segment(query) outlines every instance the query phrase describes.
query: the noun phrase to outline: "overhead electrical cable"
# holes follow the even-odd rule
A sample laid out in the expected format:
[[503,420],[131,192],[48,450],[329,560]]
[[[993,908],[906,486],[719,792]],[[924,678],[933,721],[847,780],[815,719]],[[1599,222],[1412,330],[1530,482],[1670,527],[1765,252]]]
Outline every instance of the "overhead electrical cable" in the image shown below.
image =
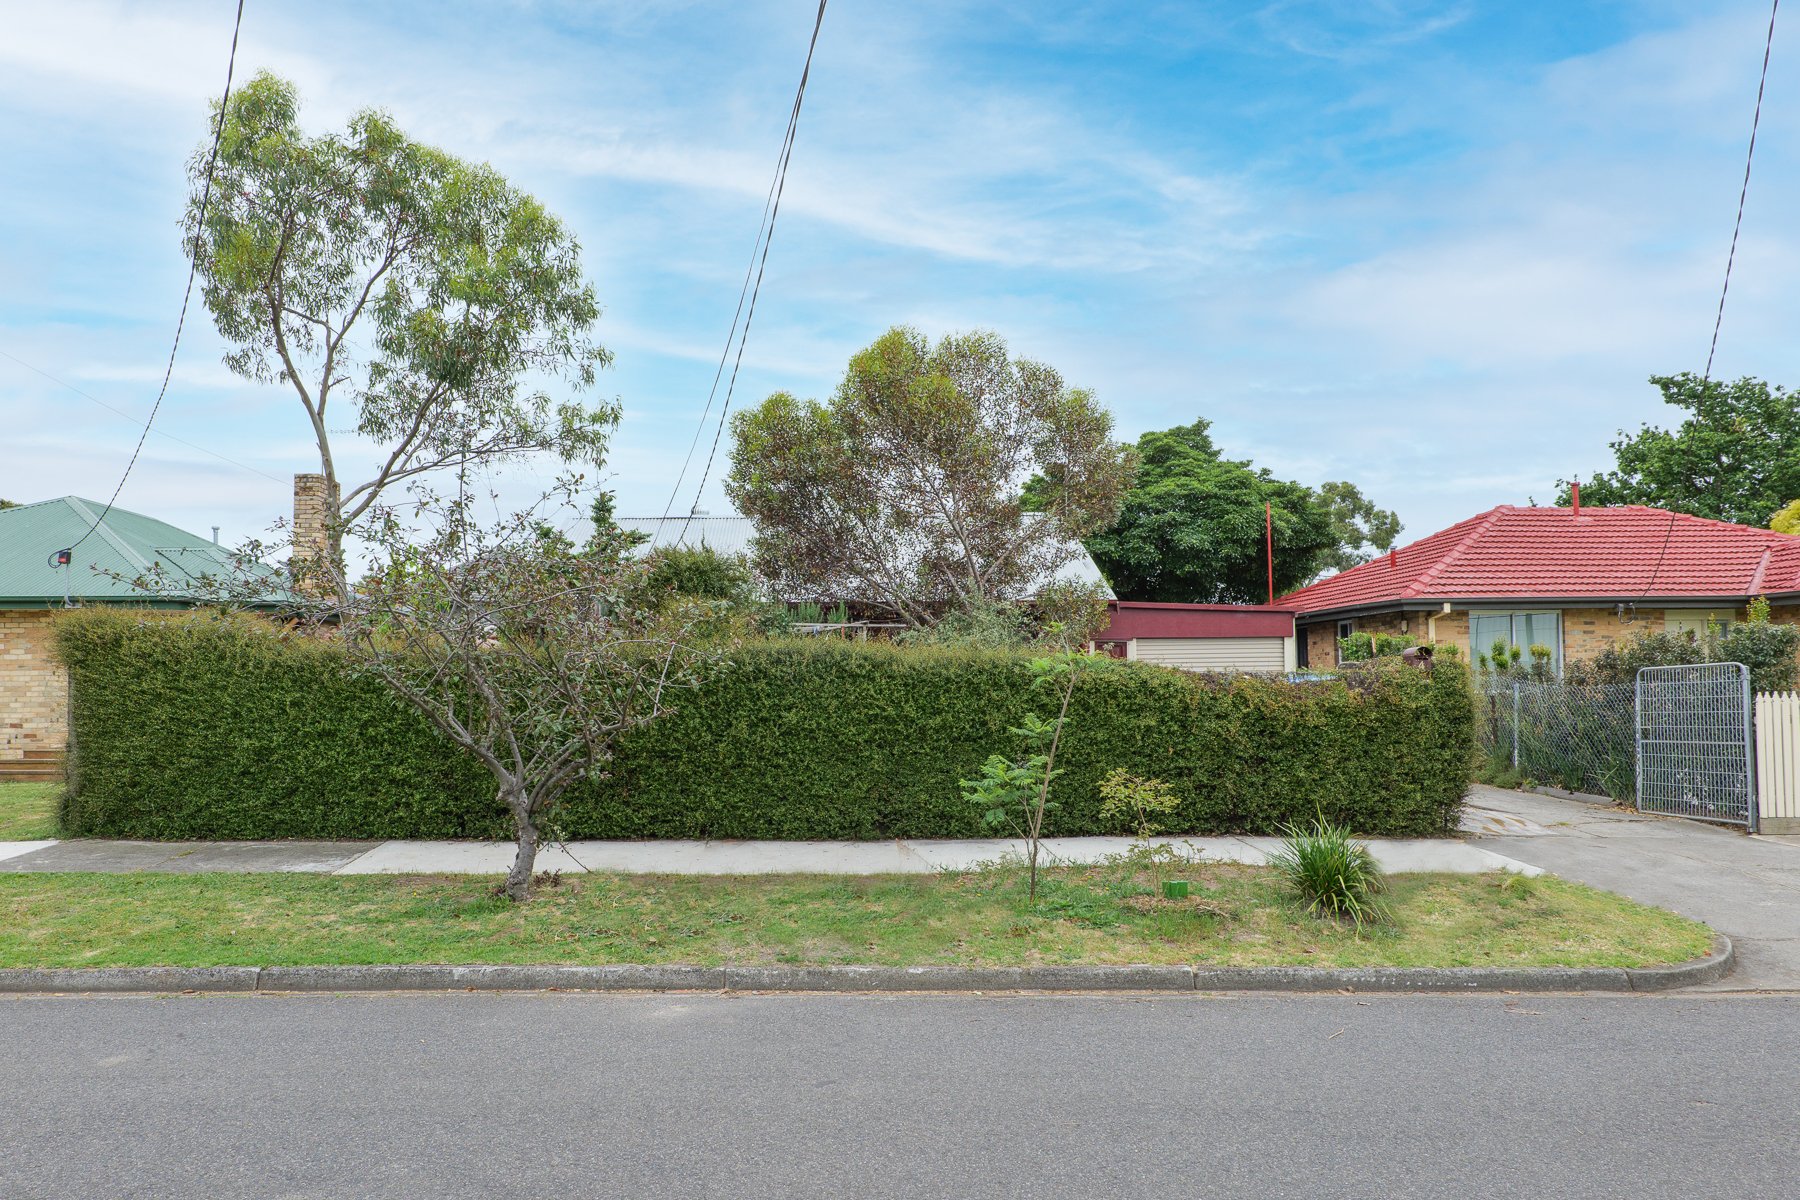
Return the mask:
[[[107,516],[116,502],[138,459],[168,389],[198,266],[199,249],[197,232],[194,246],[190,247],[189,268],[180,312],[161,387],[129,461],[107,504],[82,535],[65,553],[71,553],[90,537]],[[243,12],[244,0],[238,0],[224,89],[207,166],[196,224],[197,228],[203,226],[210,200],[213,180],[231,88]]]
[[[0,348],[0,356],[5,358],[121,417],[137,426],[142,426],[146,423],[120,409]],[[173,441],[226,463],[278,483],[284,483],[282,479],[183,438],[159,429],[154,431],[160,437]]]
[[659,534],[667,521],[713,402],[726,359],[731,356],[733,337],[738,345],[706,462],[676,544],[684,542],[702,493],[708,481],[731,404],[759,294],[783,194],[812,63],[828,0],[820,0],[803,68],[790,113],[768,199],[765,203],[766,220],[759,228],[758,247],[752,247],[753,281],[747,268],[748,304],[741,291],[739,305],[744,317],[740,329],[735,313],[733,323],[696,435],[658,527]]
[[[1703,388],[1710,384],[1735,257],[1745,209],[1771,56],[1773,39],[1780,0],[1772,0],[1765,40],[1765,46],[1740,192],[1722,285],[1703,378]],[[1640,599],[1648,599],[1663,566],[1678,516],[1671,511],[1658,558]]]

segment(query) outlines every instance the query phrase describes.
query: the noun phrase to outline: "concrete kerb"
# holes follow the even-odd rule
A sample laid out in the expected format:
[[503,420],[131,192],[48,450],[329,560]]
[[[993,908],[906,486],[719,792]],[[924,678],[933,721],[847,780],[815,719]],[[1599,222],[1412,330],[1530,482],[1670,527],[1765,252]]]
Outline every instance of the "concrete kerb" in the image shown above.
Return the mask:
[[1730,972],[1736,952],[1729,938],[1718,934],[1711,955],[1680,964],[1641,968],[1408,968],[1210,967],[1142,965],[1003,967],[998,968],[846,966],[479,965],[392,965],[0,969],[0,993],[223,992],[316,993],[390,991],[492,991],[957,992],[1081,991],[1186,992],[1276,991],[1307,992],[1657,992],[1715,982]]

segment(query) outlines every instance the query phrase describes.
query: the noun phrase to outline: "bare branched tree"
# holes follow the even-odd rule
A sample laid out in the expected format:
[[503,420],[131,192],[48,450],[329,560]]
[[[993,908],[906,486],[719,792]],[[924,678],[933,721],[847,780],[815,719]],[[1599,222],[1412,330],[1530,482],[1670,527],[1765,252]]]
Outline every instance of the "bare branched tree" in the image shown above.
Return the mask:
[[[133,582],[147,591],[234,607],[285,613],[309,633],[334,640],[346,653],[348,669],[381,682],[397,700],[419,712],[450,744],[483,764],[512,823],[516,852],[504,891],[514,901],[529,898],[539,846],[559,831],[558,807],[573,785],[607,770],[620,736],[669,714],[674,697],[693,688],[719,644],[696,641],[694,630],[715,623],[717,605],[707,600],[639,607],[646,568],[615,528],[578,549],[544,520],[546,502],[486,525],[475,514],[490,495],[441,496],[417,483],[404,510],[377,505],[352,531],[367,557],[360,579],[329,562],[307,564],[339,572],[322,587],[291,587],[258,560],[278,546],[253,544],[236,555],[219,555],[223,569],[204,574],[161,564]],[[573,480],[557,492],[573,494]]]
[[538,511],[523,512],[490,527],[473,518],[474,497],[445,498],[415,487],[415,501],[403,512],[382,508],[358,532],[378,558],[369,574],[353,586],[340,580],[329,614],[356,669],[381,681],[395,696],[422,714],[446,739],[485,766],[512,821],[517,850],[504,890],[514,901],[528,898],[539,844],[555,826],[558,805],[572,786],[610,764],[619,736],[668,714],[674,694],[695,685],[704,652],[687,637],[702,614],[695,609],[646,611],[628,607],[645,567],[617,545],[598,544],[578,551],[548,531]]

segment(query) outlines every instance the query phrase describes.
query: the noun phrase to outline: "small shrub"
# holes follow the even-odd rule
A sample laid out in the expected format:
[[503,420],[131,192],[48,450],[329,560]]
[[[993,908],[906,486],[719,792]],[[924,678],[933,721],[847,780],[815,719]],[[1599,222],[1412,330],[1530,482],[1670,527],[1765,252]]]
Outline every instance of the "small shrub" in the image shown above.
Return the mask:
[[1282,848],[1268,855],[1269,863],[1306,904],[1309,911],[1326,918],[1349,922],[1359,929],[1383,918],[1376,897],[1385,887],[1384,878],[1367,845],[1354,839],[1347,830],[1320,817],[1308,828],[1288,825]]
[[1419,644],[1416,638],[1404,635],[1373,634],[1368,632],[1357,632],[1339,641],[1341,662],[1360,662],[1374,659],[1398,656],[1406,650]]
[[1176,813],[1181,805],[1181,798],[1162,780],[1138,777],[1121,767],[1113,770],[1100,780],[1098,789],[1102,802],[1098,814],[1105,821],[1130,821],[1138,838],[1145,841],[1163,829],[1156,821]]
[[1028,616],[1024,609],[1015,604],[1003,602],[980,602],[948,611],[933,625],[902,631],[896,640],[903,644],[1003,650],[1024,647],[1029,639]]

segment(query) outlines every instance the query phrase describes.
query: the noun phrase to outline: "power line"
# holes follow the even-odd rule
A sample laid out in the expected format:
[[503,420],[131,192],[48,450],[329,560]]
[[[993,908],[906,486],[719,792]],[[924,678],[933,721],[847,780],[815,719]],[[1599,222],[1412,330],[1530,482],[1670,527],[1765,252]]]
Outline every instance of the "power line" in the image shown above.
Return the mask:
[[828,0],[820,0],[802,72],[791,109],[769,197],[765,202],[766,223],[759,228],[760,255],[753,246],[752,263],[755,273],[752,283],[748,267],[746,274],[749,291],[747,310],[741,290],[739,305],[745,316],[740,331],[735,314],[709,398],[694,439],[663,516],[666,523],[709,413],[726,357],[730,356],[733,336],[737,339],[737,350],[708,457],[677,543],[685,540],[693,515],[709,477],[729,411],[761,285],[783,194],[811,66]]
[[[0,348],[0,356],[5,358],[121,417],[135,425],[146,424],[122,410]],[[159,429],[154,431],[158,436],[181,444],[243,470],[259,475],[276,483],[285,483],[282,479],[256,468],[230,458],[215,451]]]
[[[195,245],[190,248],[190,263],[180,313],[161,387],[132,455],[104,509],[78,540],[67,549],[70,553],[88,539],[104,520],[117,500],[137,461],[168,389],[197,271],[200,250],[197,235]],[[238,0],[225,85],[206,172],[196,225],[200,228],[205,221],[231,88],[244,4],[244,0]]]
[[[1703,388],[1709,386],[1721,329],[1723,316],[1745,208],[1772,49],[1772,44],[1780,0],[1773,0],[1765,40],[1765,46],[1744,170],[1724,275],[1702,383]],[[1672,509],[1656,563],[1640,598],[1648,599],[1663,565],[1677,520],[1677,515]]]
[[[662,518],[666,521],[678,496],[713,405],[738,328],[755,271],[758,253],[766,233],[771,232],[768,219],[775,195],[778,178],[772,178],[763,209],[734,314],[702,415],[697,425],[682,467],[674,484]],[[778,173],[792,134],[794,121],[791,113],[788,130],[784,135],[782,152],[778,156]]]
[[1772,48],[1772,41],[1780,0],[1772,0],[1763,59],[1743,177],[1721,294],[1705,371],[1703,378],[1709,381],[1717,346],[1728,289],[1746,203],[1752,165]]

